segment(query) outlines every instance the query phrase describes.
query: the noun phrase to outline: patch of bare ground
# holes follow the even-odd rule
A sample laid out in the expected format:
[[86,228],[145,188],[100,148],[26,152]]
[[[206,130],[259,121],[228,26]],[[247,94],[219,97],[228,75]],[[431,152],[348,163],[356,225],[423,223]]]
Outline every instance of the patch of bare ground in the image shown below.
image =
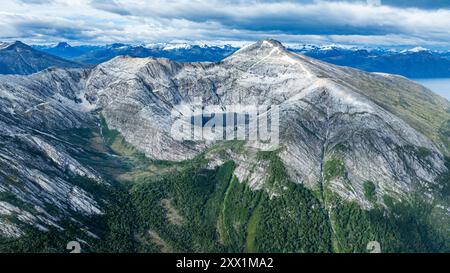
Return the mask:
[[152,230],[148,230],[148,234],[150,237],[153,243],[155,243],[160,249],[162,253],[171,253],[172,251],[171,247],[162,239],[156,231]]
[[162,206],[165,208],[167,213],[166,216],[168,220],[171,224],[177,225],[179,226],[183,224],[183,218],[179,213],[173,206],[170,199],[162,199],[161,202]]

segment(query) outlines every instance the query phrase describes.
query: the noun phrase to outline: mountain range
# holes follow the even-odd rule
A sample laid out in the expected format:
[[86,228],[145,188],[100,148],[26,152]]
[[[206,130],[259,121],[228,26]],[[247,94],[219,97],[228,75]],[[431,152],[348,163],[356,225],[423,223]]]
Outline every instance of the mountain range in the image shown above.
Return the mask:
[[[299,45],[292,44],[290,50],[336,65],[348,66],[370,72],[381,72],[400,75],[410,78],[441,78],[450,77],[450,53],[443,51],[432,51],[424,48],[418,47],[407,50],[398,50],[378,48],[361,48],[335,45],[321,46],[303,44]],[[214,62],[219,61],[237,51],[239,47],[230,45],[220,46],[201,44],[189,44],[185,43],[171,44],[157,44],[137,45],[115,44],[104,46],[72,46],[63,42],[53,46],[32,46],[37,49],[47,53],[81,63],[90,64],[97,64],[121,55],[125,55],[133,57],[162,57],[177,61],[189,62],[200,61],[209,61]]]
[[188,62],[197,61],[210,61],[212,62],[219,61],[236,51],[238,48],[228,45],[222,46],[192,45],[184,43],[178,44],[160,44],[138,45],[130,45],[118,43],[104,46],[71,46],[63,41],[54,46],[34,46],[34,48],[47,53],[78,62],[88,64],[98,64],[109,60],[118,56],[143,57],[150,57],[167,58],[176,61]]
[[370,72],[381,72],[401,75],[410,78],[444,78],[450,76],[450,61],[448,52],[444,52],[432,51],[424,48],[418,47],[407,50],[364,49],[352,47],[328,46],[326,47],[301,47],[294,50],[308,56],[319,59],[323,61],[343,66],[348,66]]
[[[180,43],[176,44],[165,43],[141,45],[113,44],[104,46],[92,45],[86,45],[72,46],[65,42],[47,46],[43,45],[29,46],[19,42],[0,44],[0,74],[31,74],[50,67],[77,67],[97,65],[118,56],[167,58],[175,61],[186,62],[217,62],[237,51],[239,47],[228,45],[217,46],[213,45]],[[397,50],[377,48],[373,49],[341,46],[337,45],[325,46],[306,45],[291,45],[291,50],[319,60],[338,65],[351,67],[370,72],[378,72],[401,75],[410,78],[445,78],[450,77],[450,56],[449,52],[433,51],[419,47],[408,50]]]
[[[84,252],[365,252],[369,241],[379,241],[383,252],[449,252],[450,245],[450,102],[404,77],[381,73],[371,73],[327,63],[289,50],[276,40],[263,40],[244,47],[218,62],[179,62],[164,58],[141,58],[119,56],[95,66],[76,68],[50,68],[31,75],[0,75],[0,252],[64,252],[68,241],[78,240]],[[213,141],[188,141],[175,138],[170,132],[177,118],[170,113],[180,105],[192,106],[199,101],[205,106],[252,105],[274,105],[280,111],[280,148],[268,151],[243,140]]]

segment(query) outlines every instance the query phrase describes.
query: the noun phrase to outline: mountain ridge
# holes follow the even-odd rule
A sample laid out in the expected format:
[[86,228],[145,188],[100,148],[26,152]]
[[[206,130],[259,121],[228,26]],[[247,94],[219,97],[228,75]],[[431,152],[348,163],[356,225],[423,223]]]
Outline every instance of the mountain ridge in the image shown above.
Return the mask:
[[59,57],[55,56],[36,50],[29,46],[19,41],[7,44],[7,43],[0,47],[0,74],[14,74],[25,75],[34,73],[50,67],[70,67],[74,68],[83,66],[81,64],[63,59]]

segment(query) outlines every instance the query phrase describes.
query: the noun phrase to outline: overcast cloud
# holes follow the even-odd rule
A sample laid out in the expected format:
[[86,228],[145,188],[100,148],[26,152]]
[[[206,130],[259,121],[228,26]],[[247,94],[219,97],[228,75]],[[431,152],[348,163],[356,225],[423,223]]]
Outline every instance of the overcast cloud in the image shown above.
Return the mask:
[[362,1],[352,0],[344,1],[332,0],[272,1],[232,1],[158,0],[146,1],[140,0],[116,1],[98,0],[17,0],[2,3],[0,10],[0,41],[22,40],[29,43],[50,43],[64,40],[74,43],[108,43],[117,42],[140,43],[163,42],[178,40],[207,41],[248,41],[271,37],[285,42],[306,43],[337,43],[367,45],[372,46],[381,45],[388,46],[392,45],[431,46],[448,48],[450,44],[450,1],[444,0],[427,1],[413,0],[372,0]]

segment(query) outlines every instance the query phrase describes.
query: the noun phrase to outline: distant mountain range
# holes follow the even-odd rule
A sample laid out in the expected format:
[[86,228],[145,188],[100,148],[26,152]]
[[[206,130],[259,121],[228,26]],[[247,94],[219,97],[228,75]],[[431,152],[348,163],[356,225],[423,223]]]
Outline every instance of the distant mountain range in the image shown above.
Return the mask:
[[[215,45],[176,43],[178,44],[162,43],[142,45],[117,44],[105,45],[86,45],[72,46],[66,42],[62,42],[55,45],[34,45],[30,46],[18,41],[13,43],[0,43],[0,74],[31,74],[52,67],[79,67],[96,65],[110,60],[118,56],[167,58],[174,61],[185,62],[218,62],[237,51],[239,47],[228,45],[219,46]],[[335,45],[327,46],[305,45],[291,45],[290,50],[317,59],[333,64],[351,67],[370,72],[380,72],[401,75],[410,78],[450,78],[450,52],[444,52],[434,51],[419,47],[407,50],[397,50],[377,48],[373,49]]]
[[0,43],[0,74],[14,74],[25,75],[34,73],[50,67],[59,67],[70,68],[81,67],[84,65],[61,58],[35,49],[19,41],[12,43]]
[[198,61],[209,61],[214,62],[219,61],[232,54],[239,48],[228,45],[222,46],[192,45],[183,43],[179,44],[161,44],[139,45],[130,45],[118,43],[102,46],[71,46],[63,41],[55,46],[34,46],[34,48],[44,52],[85,64],[98,64],[109,60],[115,57],[124,55],[132,57],[148,57],[167,58],[176,61],[187,62]]
[[370,72],[381,72],[401,75],[410,78],[437,78],[450,76],[450,53],[433,51],[424,48],[418,47],[408,50],[396,50],[349,48],[337,46],[317,47],[313,46],[305,46],[293,50],[295,51],[320,60],[330,63],[343,66],[348,66]]
[[[327,62],[338,65],[351,67],[370,72],[380,72],[396,74],[411,78],[431,78],[450,77],[450,52],[438,52],[419,47],[408,50],[395,50],[378,48],[374,49],[341,46],[337,45],[326,46],[306,45],[291,45],[290,50]],[[113,44],[104,46],[72,46],[63,42],[52,46],[33,46],[35,49],[80,63],[89,64],[98,64],[109,60],[117,56],[126,55],[133,57],[161,57],[183,62],[209,61],[214,62],[219,61],[237,51],[239,47],[229,45],[221,46],[188,44],[184,43],[174,44],[163,43],[142,45]]]

